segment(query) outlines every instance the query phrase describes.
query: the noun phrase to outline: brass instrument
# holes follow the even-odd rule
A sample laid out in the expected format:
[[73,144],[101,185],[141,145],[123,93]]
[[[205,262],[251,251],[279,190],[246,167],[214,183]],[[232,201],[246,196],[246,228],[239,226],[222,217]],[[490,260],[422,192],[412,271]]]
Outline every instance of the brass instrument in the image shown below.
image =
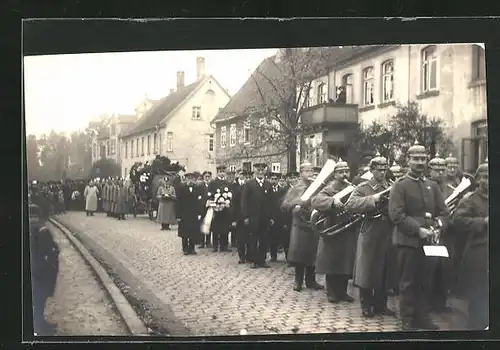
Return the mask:
[[301,196],[301,201],[306,202],[313,196],[319,192],[323,188],[327,185],[329,179],[335,168],[336,162],[330,159],[325,163],[325,164],[320,172]]
[[473,183],[471,180],[471,175],[467,174],[462,177],[462,181],[460,183],[453,191],[448,198],[445,199],[445,203],[450,211],[450,215],[454,213],[458,204],[460,200],[467,191],[472,187]]
[[[342,208],[333,208],[327,212],[320,212],[316,210],[313,210],[310,221],[315,231],[321,236],[332,236],[345,231],[358,223],[362,220],[363,216],[359,214],[353,214]],[[349,185],[332,197],[335,200],[339,200],[343,203],[345,203],[356,187],[356,186],[349,182],[347,179],[342,180]]]
[[390,181],[390,186],[386,189],[380,192],[381,196],[380,200],[379,200],[376,205],[376,209],[371,213],[367,215],[373,219],[380,218],[380,217],[389,215],[387,214],[388,210],[389,196],[391,190],[394,183],[394,181]]

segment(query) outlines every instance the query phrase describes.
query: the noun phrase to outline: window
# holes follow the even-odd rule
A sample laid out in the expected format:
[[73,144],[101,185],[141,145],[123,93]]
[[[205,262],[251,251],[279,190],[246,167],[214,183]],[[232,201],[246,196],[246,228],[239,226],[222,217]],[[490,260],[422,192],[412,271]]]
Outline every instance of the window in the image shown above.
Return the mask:
[[144,156],[145,152],[145,138],[143,137],[141,137],[141,155]]
[[208,147],[209,152],[213,152],[214,150],[214,134],[209,134]]
[[306,93],[308,94],[304,93],[304,97],[303,108],[307,108],[310,107],[310,102],[309,93],[311,92]]
[[126,141],[124,145],[124,158],[128,158],[128,141]]
[[383,63],[382,66],[382,102],[388,102],[393,100],[394,96],[394,62],[391,60]]
[[158,150],[158,144],[157,133],[156,133],[154,134],[153,135],[153,153],[156,154]]
[[242,168],[244,171],[251,172],[252,168],[252,162],[243,162],[242,164]]
[[93,158],[97,158],[97,144],[94,143],[92,147],[92,150]]
[[110,132],[111,136],[114,136],[116,133],[116,124],[111,124],[110,128]]
[[367,106],[368,105],[372,105],[374,102],[374,95],[373,97],[374,89],[374,80],[373,67],[368,67],[363,70],[363,105]]
[[236,144],[236,136],[237,138],[236,131],[236,126],[235,124],[231,124],[230,129],[230,146],[235,146]]
[[271,167],[271,171],[274,173],[280,173],[281,171],[280,167],[280,163],[272,163]]
[[167,132],[166,147],[166,151],[169,152],[173,152],[173,132]]
[[236,165],[229,165],[228,170],[231,172],[235,172],[237,169]]
[[437,89],[437,65],[436,46],[431,46],[422,50],[422,68],[421,66],[422,72],[422,83],[421,81],[422,88],[422,92],[433,90]]
[[485,61],[485,50],[481,47],[477,45],[473,45],[473,55],[472,60],[473,64],[472,71],[472,80],[484,80],[485,78],[485,72],[486,68],[485,66],[486,62]]
[[139,156],[139,138],[137,138],[136,141],[136,156]]
[[106,141],[106,154],[107,156],[111,155],[111,152],[110,141],[108,141],[110,140]]
[[322,104],[326,102],[327,100],[327,93],[326,84],[324,83],[320,83],[317,88],[317,104]]
[[134,140],[131,140],[131,149],[130,154],[132,159],[134,156]]
[[127,167],[126,169],[125,167],[123,177],[126,178],[129,176],[128,171]]
[[222,148],[226,147],[226,126],[222,126],[221,129],[221,140],[220,138],[221,146]]
[[192,119],[196,120],[200,120],[201,118],[201,107],[197,106],[193,106],[195,107],[192,107]]
[[149,134],[147,137],[147,154],[150,155],[151,153],[151,137]]
[[260,118],[259,120],[259,124],[261,127],[265,125],[266,121],[265,118]]
[[249,121],[245,121],[244,123],[243,130],[243,142],[246,143],[250,142],[250,123]]
[[114,155],[116,154],[116,140],[111,140],[110,142],[111,150],[111,154]]
[[345,103],[349,104],[353,103],[353,75],[351,74],[347,74],[342,77],[342,85],[344,88],[346,99]]

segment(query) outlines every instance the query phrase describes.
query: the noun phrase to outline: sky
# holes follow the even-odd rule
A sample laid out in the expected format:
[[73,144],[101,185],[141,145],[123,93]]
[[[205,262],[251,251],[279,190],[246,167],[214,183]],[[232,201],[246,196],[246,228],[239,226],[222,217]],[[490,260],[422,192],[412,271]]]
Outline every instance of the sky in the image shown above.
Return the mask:
[[24,85],[26,134],[40,135],[53,129],[58,132],[70,132],[78,129],[83,130],[89,121],[105,113],[134,114],[134,108],[143,101],[146,95],[155,100],[167,95],[176,86],[176,71],[185,71],[185,86],[196,80],[196,57],[205,57],[205,73],[214,76],[224,88],[228,89],[231,95],[235,94],[262,60],[276,53],[276,49],[249,49],[244,50],[165,51],[58,55],[32,56],[24,58]]

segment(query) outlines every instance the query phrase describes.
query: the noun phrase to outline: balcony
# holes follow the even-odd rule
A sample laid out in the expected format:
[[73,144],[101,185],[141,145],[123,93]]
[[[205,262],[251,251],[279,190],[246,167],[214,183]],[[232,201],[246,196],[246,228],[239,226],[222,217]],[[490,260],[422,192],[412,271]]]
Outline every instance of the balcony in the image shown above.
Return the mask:
[[358,104],[342,104],[326,103],[306,108],[301,111],[301,118],[303,123],[315,126],[317,125],[338,124],[358,124]]

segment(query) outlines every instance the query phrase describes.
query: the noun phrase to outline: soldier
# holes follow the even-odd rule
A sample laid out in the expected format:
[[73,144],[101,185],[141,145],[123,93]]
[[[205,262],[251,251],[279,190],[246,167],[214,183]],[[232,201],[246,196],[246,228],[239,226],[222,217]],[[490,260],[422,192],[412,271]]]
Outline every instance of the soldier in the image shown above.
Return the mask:
[[439,219],[446,226],[449,213],[442,194],[437,184],[423,177],[427,160],[427,154],[425,148],[417,143],[408,149],[408,163],[410,171],[393,185],[389,200],[389,215],[394,225],[393,236],[393,243],[397,248],[398,252],[399,284],[399,295],[400,313],[402,320],[402,327],[405,331],[417,328],[435,330],[440,328],[429,320],[428,312],[429,284],[429,262],[423,251],[423,246],[427,244],[427,240],[432,237],[433,233],[429,228],[435,224],[435,220]]
[[[279,183],[280,173],[272,173],[270,176],[270,182],[272,186],[271,195],[271,217],[272,219],[270,233],[270,253],[272,263],[277,261],[278,246],[286,246],[285,242],[286,242],[287,231],[285,227],[286,223],[286,215],[281,209],[281,203],[285,194],[286,194],[287,189],[279,186],[278,181]],[[287,256],[287,250],[285,247],[285,256]]]
[[363,166],[359,168],[356,175],[353,179],[352,182],[354,185],[358,185],[365,181],[360,177],[364,174],[370,170],[370,168],[366,166]]
[[294,171],[287,173],[287,178],[288,186],[291,187],[295,186],[299,181],[299,173]]
[[[208,186],[210,182],[212,179],[212,173],[209,171],[204,171],[201,176],[202,176],[202,181],[200,185],[200,187],[202,190],[203,195],[205,203],[208,199]],[[200,248],[205,248],[205,246],[210,249],[211,245],[211,234],[206,234],[208,235],[203,234],[200,230],[201,240]],[[204,213],[203,211],[202,217],[204,218],[206,214],[208,208],[205,205]]]
[[182,240],[182,248],[184,255],[196,254],[194,245],[197,244],[200,238],[199,232],[201,224],[202,216],[205,207],[205,203],[203,193],[203,189],[195,185],[195,174],[191,173],[185,173],[186,183],[179,186],[179,190],[177,194],[176,213],[178,224],[178,235]]
[[318,246],[318,237],[311,227],[310,220],[312,209],[310,199],[304,202],[301,197],[312,182],[313,171],[311,163],[303,163],[300,167],[300,181],[294,186],[290,188],[283,199],[282,208],[284,211],[291,212],[293,216],[290,238],[290,244],[287,259],[295,268],[295,281],[293,289],[298,292],[302,290],[305,276],[306,287],[316,290],[322,289],[325,287],[316,282],[315,263]]
[[[283,241],[282,241],[284,253],[285,253],[285,257],[288,261],[288,254],[289,248],[292,219],[292,215],[290,211],[285,211],[281,210],[281,217],[283,225]],[[280,188],[284,194],[281,198],[282,202],[284,197],[290,188],[289,184],[288,184],[286,175],[281,175],[279,183]]]
[[34,331],[38,335],[53,335],[56,326],[47,322],[44,317],[44,309],[47,298],[54,295],[59,267],[59,249],[54,241],[50,231],[44,225],[47,218],[37,205],[33,204],[29,204],[29,215],[30,257],[31,265]]
[[109,180],[106,180],[106,181],[103,186],[102,191],[102,195],[103,211],[107,214],[105,215],[109,217],[109,201],[108,196],[109,184]]
[[471,195],[466,197],[461,200],[454,214],[454,221],[457,227],[461,229],[467,236],[462,261],[460,273],[460,289],[463,294],[468,300],[468,329],[473,330],[484,330],[488,325],[489,302],[488,249],[489,207],[489,195],[488,191],[489,183],[488,165],[487,160],[479,166],[476,172],[476,179],[478,182],[478,187]]
[[[212,221],[211,230],[213,234],[213,252],[219,252],[217,251],[225,252],[229,251],[228,246],[228,236],[231,223],[231,212],[230,208],[226,208],[223,210],[218,212],[214,212],[214,216]],[[219,190],[219,193],[228,192],[231,184],[225,179],[226,171],[226,166],[221,165],[216,167],[217,173],[217,177],[209,183],[207,196],[211,200],[215,200],[215,195]]]
[[392,165],[389,169],[389,172],[387,172],[387,178],[392,181],[395,181],[404,175],[404,173],[403,168],[394,161]]
[[313,177],[314,179],[318,176],[322,169],[321,167],[313,167]]
[[[333,236],[320,237],[318,246],[318,250],[315,264],[317,273],[326,274],[326,284],[328,301],[332,303],[337,303],[341,301],[354,302],[353,298],[347,294],[348,281],[352,277],[355,255],[357,236],[355,229],[350,229]],[[343,203],[339,200],[333,198],[334,195],[349,185],[345,181],[350,177],[350,171],[347,163],[340,158],[334,168],[334,179],[313,198],[311,203],[314,209],[322,212],[326,212],[343,207]]]
[[450,153],[448,157],[445,159],[447,171],[446,172],[446,182],[452,186],[455,187],[460,183],[461,179],[459,168],[459,166],[458,159],[456,158]]
[[231,189],[233,196],[231,203],[232,207],[232,214],[233,216],[232,221],[232,225],[236,240],[237,240],[237,244],[239,260],[238,263],[243,264],[247,262],[247,257],[249,245],[249,238],[246,230],[244,224],[244,219],[242,215],[241,208],[241,197],[243,189],[245,185],[246,179],[246,172],[241,169],[237,170],[237,179],[232,184]]
[[266,258],[269,247],[269,232],[271,221],[270,203],[271,185],[268,181],[264,179],[264,172],[266,168],[266,164],[260,163],[254,164],[255,170],[255,178],[247,182],[243,188],[241,199],[241,209],[244,220],[245,227],[248,231],[249,235],[249,259],[252,263],[251,268],[270,268],[266,262]]
[[255,174],[251,171],[247,171],[246,174],[246,182],[247,182],[253,179],[254,175]]
[[394,287],[396,282],[388,279],[396,276],[390,270],[395,268],[389,264],[390,250],[392,245],[391,238],[392,225],[386,214],[376,218],[369,215],[380,205],[388,205],[383,203],[382,191],[387,190],[389,186],[385,179],[388,163],[385,157],[377,156],[371,160],[369,166],[374,178],[359,185],[353,192],[345,205],[346,209],[352,212],[360,214],[367,214],[362,224],[357,242],[356,257],[354,268],[354,285],[358,287],[363,316],[372,317],[377,314],[382,315],[395,316],[395,312],[387,308],[387,290]]

